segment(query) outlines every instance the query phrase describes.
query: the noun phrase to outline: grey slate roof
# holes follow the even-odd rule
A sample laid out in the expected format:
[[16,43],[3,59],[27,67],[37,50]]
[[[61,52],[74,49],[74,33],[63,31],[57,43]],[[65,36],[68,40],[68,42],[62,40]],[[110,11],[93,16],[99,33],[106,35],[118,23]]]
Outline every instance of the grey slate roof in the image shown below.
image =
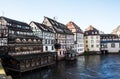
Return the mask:
[[[87,36],[87,35],[99,35],[99,30],[98,30],[91,25],[85,31],[84,33],[84,36]],[[95,34],[95,32],[97,32],[97,34]],[[94,32],[94,34],[92,34]],[[86,32],[88,32],[86,33]],[[87,33],[88,33],[88,34]]]
[[76,30],[77,33],[81,33],[84,34],[83,30],[76,24],[73,22],[71,21],[67,24],[69,24],[69,23],[73,25]]
[[51,32],[54,33],[53,29],[48,27],[48,26],[45,25],[37,22],[32,21],[37,27],[43,31],[47,32]]
[[[1,15],[0,19],[4,19],[7,23],[11,24],[11,27],[10,25],[6,25],[10,28],[9,29],[17,30],[26,31],[32,32],[31,28],[30,27],[27,23],[15,20],[2,16]],[[16,26],[18,25],[22,26],[20,27]],[[26,27],[27,27],[27,28],[26,29]]]
[[52,19],[47,17],[44,17],[48,19],[48,20],[51,24],[57,33],[72,34],[73,36],[73,33],[68,29],[66,25],[63,24]]
[[5,20],[9,23],[19,25],[26,26],[30,27],[27,23],[15,20],[2,16],[0,18],[3,18]]

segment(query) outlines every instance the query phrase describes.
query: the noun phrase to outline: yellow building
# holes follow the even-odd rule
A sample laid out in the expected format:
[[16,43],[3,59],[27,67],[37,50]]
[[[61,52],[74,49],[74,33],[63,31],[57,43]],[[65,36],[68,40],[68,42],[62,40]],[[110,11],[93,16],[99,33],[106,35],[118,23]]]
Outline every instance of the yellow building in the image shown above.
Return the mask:
[[84,45],[85,51],[87,51],[91,54],[100,54],[100,35],[98,30],[92,26],[91,25],[85,30],[84,35]]

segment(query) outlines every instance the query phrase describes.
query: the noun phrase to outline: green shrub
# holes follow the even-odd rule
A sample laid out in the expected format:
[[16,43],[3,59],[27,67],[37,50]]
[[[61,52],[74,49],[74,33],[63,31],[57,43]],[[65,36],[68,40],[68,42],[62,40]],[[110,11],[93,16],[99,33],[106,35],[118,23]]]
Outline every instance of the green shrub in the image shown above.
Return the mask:
[[84,53],[85,56],[89,55],[89,53],[90,52],[86,51]]

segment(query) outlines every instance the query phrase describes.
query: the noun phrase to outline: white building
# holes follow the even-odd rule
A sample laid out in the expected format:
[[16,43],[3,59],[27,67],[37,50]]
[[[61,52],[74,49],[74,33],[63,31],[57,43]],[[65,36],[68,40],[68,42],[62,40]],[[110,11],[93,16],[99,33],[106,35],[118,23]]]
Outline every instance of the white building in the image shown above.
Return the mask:
[[101,37],[101,52],[104,53],[119,53],[120,51],[120,39],[117,34],[102,34]]
[[84,51],[84,34],[80,27],[73,22],[71,21],[67,23],[67,28],[71,30],[74,35],[74,49],[77,53],[82,54]]
[[85,51],[89,51],[90,54],[100,54],[100,35],[98,30],[92,26],[89,26],[84,33],[84,41]]
[[55,52],[54,44],[55,40],[55,35],[54,31],[50,28],[42,24],[35,22],[32,21],[30,24],[31,27],[35,35],[41,38],[42,38],[43,50],[43,52]]
[[58,60],[60,60],[64,58],[65,57],[66,49],[70,49],[68,48],[73,47],[73,42],[74,44],[73,38],[73,34],[65,25],[50,18],[46,17],[44,17],[44,19],[43,24],[49,27],[50,28],[52,28],[55,32],[56,33],[55,37],[56,43],[60,44],[61,46],[61,48],[55,51],[57,51]]

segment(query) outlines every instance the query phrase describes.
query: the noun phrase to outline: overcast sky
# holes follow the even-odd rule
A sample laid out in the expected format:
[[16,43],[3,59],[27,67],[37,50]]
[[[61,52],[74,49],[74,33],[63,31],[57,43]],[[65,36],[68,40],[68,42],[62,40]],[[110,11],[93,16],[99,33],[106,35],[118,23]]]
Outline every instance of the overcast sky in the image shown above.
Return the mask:
[[84,30],[90,25],[92,25],[97,28],[97,29],[105,32],[106,33],[111,33],[113,29],[115,29],[119,24],[120,26],[120,0],[0,0],[0,16],[6,16],[6,17],[25,22],[30,23],[30,21],[34,21],[42,23],[44,16],[50,17],[51,18],[56,17],[56,19],[57,21],[62,23],[65,24],[70,21],[72,21],[74,22]]

